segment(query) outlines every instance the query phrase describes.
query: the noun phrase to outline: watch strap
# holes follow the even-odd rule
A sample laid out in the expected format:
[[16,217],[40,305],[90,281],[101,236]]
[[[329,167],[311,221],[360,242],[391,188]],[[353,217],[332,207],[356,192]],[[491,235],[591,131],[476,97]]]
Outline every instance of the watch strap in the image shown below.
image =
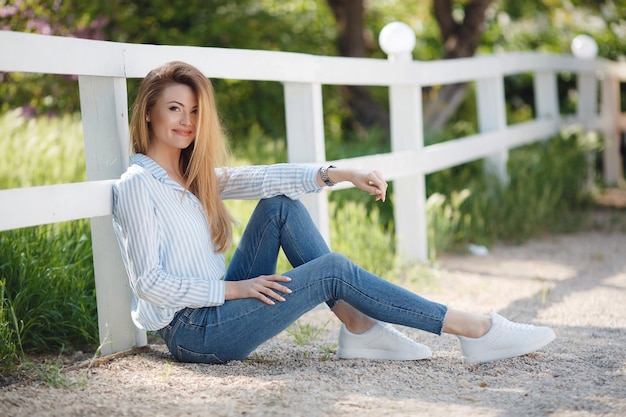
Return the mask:
[[336,168],[336,167],[332,165],[327,165],[329,166],[324,166],[320,168],[320,175],[322,180],[327,186],[331,187],[335,185],[335,184],[328,176],[328,169],[332,168]]

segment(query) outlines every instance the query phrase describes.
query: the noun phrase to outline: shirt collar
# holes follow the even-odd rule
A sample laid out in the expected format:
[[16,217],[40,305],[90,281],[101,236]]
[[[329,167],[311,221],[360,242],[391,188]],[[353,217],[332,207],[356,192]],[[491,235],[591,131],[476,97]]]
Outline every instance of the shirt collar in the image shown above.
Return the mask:
[[165,170],[152,159],[144,154],[137,153],[130,156],[130,160],[131,164],[137,165],[145,169],[152,174],[153,177],[162,183],[168,185],[173,186],[182,190],[183,188],[182,186],[170,178]]

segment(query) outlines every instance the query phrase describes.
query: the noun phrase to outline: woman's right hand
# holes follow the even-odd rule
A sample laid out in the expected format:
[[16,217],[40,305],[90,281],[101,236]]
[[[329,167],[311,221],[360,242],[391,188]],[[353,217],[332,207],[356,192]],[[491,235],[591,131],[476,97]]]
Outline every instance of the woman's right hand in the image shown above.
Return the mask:
[[277,292],[288,294],[292,292],[289,288],[281,284],[281,282],[290,282],[291,278],[280,275],[264,275],[250,279],[238,281],[225,281],[225,300],[229,300],[245,298],[256,298],[270,305],[276,304],[274,300],[283,302],[286,299]]

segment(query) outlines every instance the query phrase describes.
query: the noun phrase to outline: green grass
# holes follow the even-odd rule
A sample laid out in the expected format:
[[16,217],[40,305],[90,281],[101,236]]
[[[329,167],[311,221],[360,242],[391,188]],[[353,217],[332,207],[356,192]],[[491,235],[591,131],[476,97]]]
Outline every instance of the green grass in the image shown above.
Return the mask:
[[5,280],[0,280],[0,369],[5,373],[14,371],[14,366],[23,354],[23,350],[21,340],[21,327],[11,303],[9,299],[5,297]]
[[313,340],[317,338],[327,325],[329,323],[327,322],[321,327],[316,326],[309,323],[302,323],[299,321],[297,321],[287,328],[287,333],[293,337],[296,344],[299,345],[306,345],[310,344]]
[[[2,337],[0,370],[12,369],[23,359],[24,353],[43,352],[62,352],[67,349],[93,348],[97,343],[97,320],[89,220],[81,220],[0,232],[0,281],[2,285],[0,301],[0,332]],[[0,185],[1,189],[83,181],[85,178],[85,165],[80,118],[75,115],[58,118],[22,119],[15,111],[0,115],[0,128],[3,132],[0,142]]]
[[[523,147],[510,153],[509,166],[510,183],[506,187],[483,173],[482,160],[427,176],[430,259],[442,252],[462,250],[470,243],[490,245],[498,240],[519,242],[541,233],[576,229],[582,222],[579,213],[584,213],[590,201],[584,185],[588,178],[587,153],[598,146],[597,137],[572,128],[551,140]],[[26,364],[25,355],[41,352],[58,354],[71,349],[96,350],[98,346],[96,305],[90,230],[88,219],[4,232],[0,234],[0,372],[9,372],[21,363]],[[49,184],[85,181],[85,165],[80,118],[74,115],[57,118],[22,119],[14,111],[0,116],[0,189]],[[371,197],[357,190],[343,190],[330,193],[331,246],[374,273],[396,282],[428,286],[432,278],[427,271],[414,265],[398,265],[394,247],[393,188],[391,183],[389,199],[385,204],[375,203]],[[258,128],[252,128],[248,137],[234,145],[235,164],[283,162],[286,157],[285,142],[264,136]],[[227,205],[240,223],[235,229],[234,240],[236,244],[256,203],[252,201],[228,201]],[[289,270],[289,264],[281,253],[277,272]],[[368,153],[372,145],[364,143],[364,152]]]
[[66,349],[83,349],[92,347],[97,341],[97,319],[95,299],[95,285],[89,224],[86,220],[21,229],[0,233],[0,277],[5,283],[5,295],[19,321],[19,331],[22,347],[26,352],[45,351],[62,351]]
[[548,233],[577,231],[586,225],[592,204],[591,193],[599,181],[594,170],[590,171],[589,156],[601,151],[601,139],[594,133],[586,132],[577,126],[572,126],[549,140],[510,150],[508,165],[509,183],[503,184],[493,176],[482,174],[484,161],[477,161],[430,175],[427,179],[427,187],[431,194],[429,200],[429,218],[430,222],[429,241],[434,252],[464,250],[470,242],[489,246],[497,241],[521,243],[532,237]]
[[13,111],[0,115],[0,125],[2,133],[0,140],[0,189],[3,189],[84,181],[86,176],[82,128],[79,115],[67,115],[57,118],[40,118],[27,120],[19,116],[18,111]]

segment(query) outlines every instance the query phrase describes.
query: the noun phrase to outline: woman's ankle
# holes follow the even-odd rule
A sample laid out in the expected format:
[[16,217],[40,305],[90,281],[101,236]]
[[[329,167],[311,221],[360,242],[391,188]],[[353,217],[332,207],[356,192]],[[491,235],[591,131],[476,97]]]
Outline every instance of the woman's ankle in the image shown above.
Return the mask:
[[446,333],[471,338],[476,338],[484,336],[488,332],[491,327],[491,317],[450,309],[446,315],[444,322],[443,332]]
[[334,307],[332,311],[342,322],[350,333],[357,334],[363,333],[371,329],[376,324],[376,320],[373,319],[357,310],[346,302],[340,300]]

